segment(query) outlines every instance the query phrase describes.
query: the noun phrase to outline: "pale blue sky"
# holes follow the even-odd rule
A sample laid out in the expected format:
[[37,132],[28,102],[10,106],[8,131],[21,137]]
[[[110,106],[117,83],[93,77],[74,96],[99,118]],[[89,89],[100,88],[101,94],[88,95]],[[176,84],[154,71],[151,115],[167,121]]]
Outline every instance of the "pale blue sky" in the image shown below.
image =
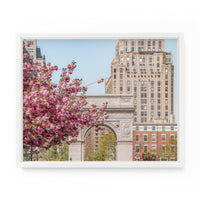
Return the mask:
[[[94,39],[88,40],[80,40],[76,39],[74,40],[37,40],[37,44],[41,49],[42,54],[44,54],[46,58],[46,62],[51,62],[52,65],[56,65],[60,68],[66,67],[73,60],[77,62],[77,67],[72,76],[72,78],[83,78],[83,86],[96,81],[102,78],[107,78],[110,74],[110,65],[112,60],[115,56],[115,47],[118,41],[118,40],[107,39],[105,40],[101,39],[101,40]],[[174,103],[176,119],[177,120],[177,67],[177,40],[173,39],[165,40],[165,51],[169,52],[173,54],[173,62],[175,69],[175,82],[174,89],[175,93],[174,98],[175,103]],[[87,94],[105,94],[105,83],[89,85]],[[59,73],[57,72],[54,76],[59,80]]]

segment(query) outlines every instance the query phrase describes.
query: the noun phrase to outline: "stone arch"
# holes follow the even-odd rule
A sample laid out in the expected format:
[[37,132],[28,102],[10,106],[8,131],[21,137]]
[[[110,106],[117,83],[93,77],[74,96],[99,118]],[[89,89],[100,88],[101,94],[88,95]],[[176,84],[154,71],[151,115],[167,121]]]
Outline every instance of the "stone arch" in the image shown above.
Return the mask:
[[[118,140],[119,136],[117,133],[118,133],[118,132],[112,123],[106,122],[102,123],[97,124],[100,126],[105,126],[112,130],[115,135],[116,139],[116,142]],[[80,141],[84,142],[84,138],[86,134],[93,126],[89,127],[88,127],[82,130],[80,134],[82,136],[78,139],[80,139]]]
[[[132,160],[133,156],[132,152],[133,146],[132,130],[133,122],[133,115],[135,111],[132,104],[133,100],[133,95],[110,95],[104,94],[106,95],[87,95],[87,99],[88,103],[86,108],[90,108],[90,105],[94,104],[98,107],[101,107],[102,102],[108,102],[108,106],[106,110],[110,118],[106,119],[102,125],[106,126],[112,130],[116,137],[116,153],[117,161],[128,161]],[[86,133],[91,127],[87,127],[81,130],[80,130],[79,134],[77,138],[77,142],[70,145],[69,148],[69,160],[76,161],[83,161],[84,144],[84,137]],[[119,128],[115,128],[115,124],[119,124]]]

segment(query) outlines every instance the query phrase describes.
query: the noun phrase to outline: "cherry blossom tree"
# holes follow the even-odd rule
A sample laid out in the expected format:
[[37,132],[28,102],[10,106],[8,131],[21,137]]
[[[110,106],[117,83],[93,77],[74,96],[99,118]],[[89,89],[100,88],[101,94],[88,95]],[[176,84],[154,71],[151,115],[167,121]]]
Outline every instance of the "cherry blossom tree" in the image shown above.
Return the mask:
[[[85,95],[87,88],[82,85],[82,79],[77,79],[71,80],[70,76],[76,68],[76,63],[73,62],[61,70],[60,81],[56,84],[52,82],[52,73],[58,70],[58,66],[53,66],[49,63],[46,65],[38,66],[38,63],[31,60],[27,51],[26,50],[26,44],[24,44],[23,53],[24,64],[23,65],[23,139],[24,147],[29,146],[49,149],[51,146],[60,145],[64,142],[68,144],[75,141],[80,129],[91,126],[97,126],[99,118],[102,117],[102,113],[107,107],[107,103],[102,104],[102,108],[98,108],[93,104],[89,109],[85,109],[85,107],[88,103]],[[105,79],[101,79],[96,83],[101,83]],[[106,120],[109,116],[105,116]]]

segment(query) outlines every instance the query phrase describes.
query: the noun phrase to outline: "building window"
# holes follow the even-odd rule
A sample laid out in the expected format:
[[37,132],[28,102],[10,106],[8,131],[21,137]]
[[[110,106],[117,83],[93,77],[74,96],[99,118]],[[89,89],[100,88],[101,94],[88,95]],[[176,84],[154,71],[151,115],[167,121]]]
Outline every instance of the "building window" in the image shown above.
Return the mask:
[[166,110],[168,110],[168,106],[166,104],[165,109]]
[[120,87],[120,91],[123,91],[123,87]]
[[147,130],[147,126],[144,126],[144,130]]
[[161,115],[160,111],[159,113],[158,111],[158,117],[162,116]]
[[130,87],[127,87],[127,91],[130,91]]
[[154,98],[154,93],[151,93],[151,98]]
[[120,79],[123,79],[123,74],[120,74]]
[[116,72],[116,68],[114,68],[114,72]]
[[147,153],[148,151],[148,145],[144,145],[144,152]]
[[134,81],[134,85],[137,85],[137,81]]
[[127,49],[126,47],[126,51],[127,53]]
[[155,51],[155,48],[153,48],[153,51]]
[[116,75],[114,75],[114,79],[116,79]]
[[123,68],[120,68],[120,72],[122,73],[123,72]]
[[152,104],[151,109],[152,110],[154,110],[154,106]]
[[165,85],[168,85],[168,81],[165,81]]
[[165,154],[166,149],[166,145],[162,145],[162,152],[164,152]]
[[136,153],[139,153],[140,151],[140,146],[138,145],[136,145]]
[[165,87],[165,91],[168,92],[168,87]]
[[145,62],[145,58],[141,59],[144,61],[142,62]]
[[141,41],[141,45],[143,46],[144,45],[144,41]]
[[166,142],[166,134],[162,134],[162,142]]
[[155,153],[156,151],[156,145],[154,143],[152,146],[152,152]]
[[157,57],[157,61],[160,61],[160,57]]
[[166,79],[168,79],[168,75],[166,73],[165,78]]
[[166,74],[168,71],[168,69],[166,67],[165,70]]
[[129,67],[129,63],[127,63],[127,67]]
[[128,80],[127,83],[127,85],[130,85],[130,80]]
[[155,41],[153,41],[153,46],[155,46]]
[[165,93],[165,98],[168,98],[168,93]]
[[31,53],[29,52],[34,52],[34,50],[32,49],[27,49],[28,52]]
[[134,92],[136,92],[137,91],[137,87],[134,87]]
[[162,85],[161,84],[160,80],[159,82],[158,80],[158,86]]
[[134,41],[132,41],[132,45],[134,45]]
[[158,68],[160,66],[158,62],[157,65]]
[[165,104],[168,104],[168,100],[165,100]]
[[158,106],[158,110],[160,110],[161,106],[159,104]]
[[148,135],[146,134],[144,134],[144,142],[147,142],[148,140]]
[[120,85],[123,85],[123,81],[121,79],[120,81]]
[[149,58],[149,62],[152,62],[152,58]]
[[174,140],[175,139],[175,135],[173,134],[171,134],[170,137],[171,140]]
[[29,45],[33,45],[33,41],[29,41],[27,42]]
[[136,130],[139,130],[139,126],[136,126]]
[[152,130],[155,130],[155,126],[154,127],[153,125]]
[[135,94],[134,92],[134,98],[138,97],[137,96],[136,92]]
[[160,98],[161,94],[159,92],[158,94],[158,98]]
[[148,46],[151,46],[151,41],[148,41]]
[[127,40],[126,42],[126,47],[127,45]]
[[134,51],[134,48],[132,46],[132,51]]
[[173,154],[175,151],[175,146],[173,145],[170,146],[170,150]]
[[142,58],[140,58],[139,61],[142,62]]
[[156,134],[152,134],[152,142],[156,142]]
[[165,112],[165,116],[168,116],[168,112]]
[[159,41],[159,46],[161,46],[161,41]]
[[138,142],[140,137],[140,135],[138,134],[136,134],[136,142]]
[[169,62],[171,62],[171,58],[169,58]]
[[137,118],[134,118],[134,122],[137,122]]

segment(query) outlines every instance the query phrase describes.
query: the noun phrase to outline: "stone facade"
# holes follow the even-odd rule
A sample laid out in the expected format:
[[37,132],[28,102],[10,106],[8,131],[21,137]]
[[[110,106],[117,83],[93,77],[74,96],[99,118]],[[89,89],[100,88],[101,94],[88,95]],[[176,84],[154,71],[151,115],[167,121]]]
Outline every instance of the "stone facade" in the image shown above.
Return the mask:
[[112,60],[111,67],[111,76],[105,80],[105,90],[107,94],[132,94],[134,97],[133,102],[136,112],[134,118],[134,123],[156,123],[159,121],[163,123],[174,123],[174,76],[173,55],[170,53],[164,52],[164,40],[154,39],[136,39],[132,40],[130,39],[128,40],[119,40],[119,41],[116,47],[116,57]]

